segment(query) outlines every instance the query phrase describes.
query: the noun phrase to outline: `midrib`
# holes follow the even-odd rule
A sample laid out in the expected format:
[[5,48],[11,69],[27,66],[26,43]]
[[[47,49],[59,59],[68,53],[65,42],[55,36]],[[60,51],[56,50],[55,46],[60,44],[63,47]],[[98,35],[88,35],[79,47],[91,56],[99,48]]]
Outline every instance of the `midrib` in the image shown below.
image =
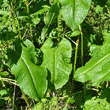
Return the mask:
[[108,57],[110,56],[110,54],[108,54],[101,59],[95,64],[85,71],[80,75],[82,76],[83,75],[93,68],[97,65]]
[[29,73],[30,73],[29,76],[31,77],[34,88],[37,96],[39,100],[40,100],[40,99],[35,86],[36,84],[32,75],[32,71],[30,70],[28,65],[23,57],[21,55],[21,58],[25,64]]

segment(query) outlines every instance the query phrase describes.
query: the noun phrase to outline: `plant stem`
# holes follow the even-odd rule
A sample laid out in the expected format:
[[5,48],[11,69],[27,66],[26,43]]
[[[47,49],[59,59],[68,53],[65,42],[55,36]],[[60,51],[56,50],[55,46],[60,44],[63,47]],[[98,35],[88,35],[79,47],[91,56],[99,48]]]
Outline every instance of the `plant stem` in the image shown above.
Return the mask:
[[[6,78],[2,78],[0,75],[0,79],[2,83],[4,86],[3,86],[6,90],[9,96],[9,97],[11,100],[13,107],[13,108],[16,107],[16,104],[15,106],[13,102],[15,101],[13,100],[10,93],[4,83],[4,81],[6,81],[10,83],[10,81],[14,81],[16,80]],[[15,86],[17,85],[13,83]],[[13,109],[13,110],[14,110],[15,109]]]
[[16,22],[15,24],[15,19],[13,13],[14,15],[13,11],[14,13],[14,9],[12,1],[10,1],[10,8],[11,12],[10,10],[13,22],[13,29],[15,33],[17,33]]
[[81,35],[81,63],[82,67],[84,63],[83,60],[83,35],[82,30],[80,25],[79,24],[79,28]]
[[[27,105],[29,110],[31,110],[26,96],[22,90],[21,89],[22,94]],[[14,81],[15,83],[15,80],[6,78],[1,78],[0,76],[0,80],[4,81],[2,80],[9,82],[10,81]],[[18,86],[18,85],[13,83],[13,84]]]
[[[61,16],[60,11],[59,11],[57,19],[57,22],[58,32],[57,36],[59,42],[60,39],[60,33],[61,21]],[[59,3],[58,6],[59,8]]]
[[[83,66],[84,65],[84,62],[83,59],[84,59],[84,53],[83,53],[83,33],[80,25],[79,25],[79,29],[81,34],[81,66]],[[85,83],[83,83],[83,86],[84,86],[84,97],[86,96],[86,87],[85,87]],[[86,99],[84,98],[84,99]]]
[[12,106],[13,110],[15,109],[15,97],[16,93],[15,95],[16,91],[16,85],[14,85],[14,89],[13,96],[13,102]]
[[0,77],[0,80],[7,81],[5,82],[11,83],[18,86],[16,83],[16,81],[12,79],[6,78],[4,78]]
[[21,33],[20,29],[19,20],[16,18],[18,29],[19,34],[19,38],[21,38]]
[[15,13],[14,7],[13,4],[13,0],[12,0],[10,4],[12,5],[10,5],[11,7],[10,8],[12,9],[12,13],[11,11],[13,20],[14,25],[14,29],[17,34],[16,22],[15,24],[16,21],[17,23],[19,35],[19,38],[21,38],[21,34],[20,29],[19,21]]
[[13,24],[13,29],[16,34],[17,32],[17,30],[14,17],[13,16],[12,14]]
[[[11,12],[10,10],[12,18],[13,22],[12,20],[13,24],[13,30],[16,34],[17,32],[18,34],[16,26],[16,21],[17,19],[17,24],[19,25],[18,22],[18,20],[15,13],[13,4],[13,0],[11,1],[10,2],[10,8]],[[17,38],[19,38],[20,37],[21,39],[20,26],[18,26],[19,33],[19,36],[17,34]]]
[[67,100],[65,105],[64,108],[67,109],[68,104],[70,100],[70,96],[68,99],[69,100]]
[[77,58],[78,51],[79,39],[76,41],[76,45],[75,54],[74,62],[73,71],[73,77],[74,79],[74,74],[76,70],[76,66]]
[[105,19],[105,15],[103,13],[102,20],[102,34],[104,34],[104,29]]
[[21,88],[21,90],[22,94],[26,103],[29,110],[31,110],[28,100],[25,94],[22,90]]
[[[3,79],[1,79],[2,87],[5,87],[5,83],[4,83]],[[0,78],[3,78],[1,76],[0,74]]]
[[59,15],[58,14],[57,20],[58,30],[58,34],[57,35],[59,41],[59,32],[60,34],[59,29],[60,31],[59,24]]
[[74,88],[75,88],[74,85],[74,74],[76,70],[77,57],[78,51],[79,39],[76,41],[76,44],[75,55],[74,59],[73,72],[72,87],[72,93]]
[[31,23],[30,11],[29,6],[28,0],[25,0],[26,8],[27,8],[27,12],[29,19],[30,31],[31,37],[32,43],[33,41],[33,35]]
[[52,1],[50,0],[49,1],[50,5],[52,5]]

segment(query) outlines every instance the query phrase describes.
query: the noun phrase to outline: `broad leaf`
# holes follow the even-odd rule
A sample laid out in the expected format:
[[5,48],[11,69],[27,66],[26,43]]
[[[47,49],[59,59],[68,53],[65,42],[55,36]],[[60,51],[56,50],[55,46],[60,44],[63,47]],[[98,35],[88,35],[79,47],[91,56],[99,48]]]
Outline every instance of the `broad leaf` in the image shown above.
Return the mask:
[[43,66],[49,70],[50,74],[50,81],[55,87],[55,89],[61,88],[64,84],[68,81],[69,77],[70,74],[72,69],[72,65],[70,64],[71,54],[72,49],[71,44],[67,39],[63,38],[61,41],[61,42],[58,43],[56,39],[52,39],[51,38],[47,39],[41,49],[43,52],[43,61],[42,66]]
[[110,39],[107,40],[109,41],[107,41],[101,46],[94,47],[96,48],[94,50],[93,48],[92,57],[89,62],[86,63],[86,65],[78,69],[77,70],[75,73],[75,80],[82,82],[84,82],[88,80],[91,80],[94,86],[97,85],[98,85],[103,81],[105,81],[110,80]]
[[64,19],[65,20],[67,25],[73,30],[77,28],[79,25],[80,24],[82,23],[86,16],[90,7],[91,1],[92,0],[60,0],[61,6],[62,6],[61,9],[62,15]]
[[[21,54],[17,62],[15,64],[15,60],[14,57],[17,57],[15,56],[11,56],[14,58],[12,60],[14,64],[13,65],[11,68],[12,74],[14,74],[16,78],[16,80],[22,90],[28,95],[32,98],[37,99],[35,100],[40,100],[41,97],[43,97],[46,91],[47,87],[47,83],[46,76],[47,78],[47,73],[46,69],[45,69],[42,67],[35,65],[35,49],[31,41],[27,40],[21,44],[22,49]],[[18,52],[21,50],[16,51]]]

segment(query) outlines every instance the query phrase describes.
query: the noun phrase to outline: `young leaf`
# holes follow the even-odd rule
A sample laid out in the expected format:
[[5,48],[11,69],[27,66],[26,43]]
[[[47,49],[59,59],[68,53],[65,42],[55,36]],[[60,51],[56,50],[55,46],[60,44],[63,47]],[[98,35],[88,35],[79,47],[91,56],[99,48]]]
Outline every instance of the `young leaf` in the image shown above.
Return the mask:
[[10,74],[6,71],[2,72],[0,72],[0,75],[4,76],[8,76],[6,75]]
[[[47,83],[46,76],[47,78],[47,73],[46,69],[45,69],[42,67],[35,65],[35,49],[31,41],[28,40],[24,41],[21,45],[22,49],[21,54],[17,62],[15,64],[15,60],[14,57],[17,57],[15,56],[11,56],[14,58],[12,60],[14,64],[13,65],[11,68],[12,74],[14,74],[16,78],[16,80],[22,90],[28,95],[32,98],[37,99],[35,100],[40,100],[41,97],[43,97],[46,91],[47,87]],[[19,52],[20,52],[20,50],[16,51]]]
[[60,0],[61,5],[61,9],[62,15],[64,19],[65,20],[67,25],[73,30],[77,28],[79,25],[80,24],[82,23],[86,16],[89,10],[91,2],[91,0]]
[[70,36],[71,37],[77,36],[80,35],[80,31],[76,30],[77,31],[72,32]]
[[49,10],[44,18],[45,25],[43,29],[42,30],[41,36],[41,40],[44,40],[46,36],[48,30],[51,24],[54,23],[57,17],[58,13],[58,8],[57,4],[54,4]]
[[77,70],[75,73],[75,80],[82,82],[84,82],[88,80],[91,80],[93,84],[93,86],[97,86],[98,85],[103,81],[105,81],[110,80],[110,68],[109,70],[110,64],[110,39],[107,40],[109,41],[107,41],[101,46],[96,47],[93,51],[92,56],[92,57],[89,62],[86,63],[86,65],[78,69]]
[[67,80],[68,82],[69,76],[70,74],[72,69],[72,65],[70,64],[71,54],[72,49],[71,44],[67,39],[64,38],[60,41],[62,42],[56,43],[58,42],[54,40],[56,39],[49,39],[51,38],[47,39],[41,49],[43,52],[43,61],[42,66],[43,66],[49,70],[50,74],[50,81],[55,87],[55,89],[61,88],[65,83],[66,85]]

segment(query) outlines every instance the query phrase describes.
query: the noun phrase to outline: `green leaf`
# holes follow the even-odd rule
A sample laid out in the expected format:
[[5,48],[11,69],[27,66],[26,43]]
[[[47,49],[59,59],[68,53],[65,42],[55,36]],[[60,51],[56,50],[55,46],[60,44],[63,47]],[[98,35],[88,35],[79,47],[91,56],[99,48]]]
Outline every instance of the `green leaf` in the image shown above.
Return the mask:
[[51,25],[49,24],[54,23],[58,14],[58,5],[56,4],[54,4],[49,10],[44,18],[44,21],[46,25]]
[[53,0],[54,2],[52,3],[56,4],[54,3],[59,3],[59,0]]
[[[45,69],[42,67],[35,65],[35,48],[32,43],[31,41],[28,40],[24,41],[21,45],[22,49],[21,54],[16,64],[15,59],[12,60],[14,64],[11,68],[12,74],[14,74],[16,78],[16,80],[22,90],[28,95],[32,98],[37,99],[35,100],[40,100],[44,95],[46,91],[47,87],[47,83],[46,76],[47,78],[47,73],[46,69]],[[20,52],[20,50],[16,51],[19,52]],[[13,56],[11,57],[15,57],[17,56]]]
[[49,28],[52,23],[54,23],[57,17],[58,13],[58,5],[56,4],[54,4],[49,10],[44,18],[45,25],[43,29],[42,30],[41,36],[41,40],[44,40],[48,31]]
[[71,37],[77,36],[80,35],[80,31],[76,30],[77,31],[72,32],[70,36]]
[[29,16],[33,17],[44,14],[45,12],[49,10],[50,7],[46,5],[44,5],[43,8],[32,14]]
[[82,23],[86,16],[90,8],[91,0],[60,0],[61,5],[61,9],[62,15],[64,19],[65,20],[67,25],[73,30],[77,28],[79,25],[80,24]]
[[42,102],[40,102],[36,104],[34,108],[31,109],[33,110],[43,110],[44,107]]
[[35,25],[39,24],[40,20],[41,20],[38,16],[38,15],[42,15],[43,14],[47,11],[49,10],[49,6],[45,5],[44,4],[43,8],[36,12],[30,15],[31,18],[34,25],[37,26]]
[[8,94],[8,93],[5,89],[1,89],[3,90],[0,90],[0,96],[2,96],[3,98],[3,96]]
[[82,110],[110,110],[110,105],[106,100],[97,98],[96,100],[94,97],[91,99],[86,101],[84,107],[86,107]]
[[72,65],[70,64],[71,54],[72,49],[71,44],[68,40],[64,38],[58,43],[56,39],[52,39],[51,38],[47,39],[41,49],[43,52],[43,61],[42,66],[43,66],[49,70],[50,74],[50,81],[55,87],[55,89],[61,88],[65,83],[66,85],[67,80],[68,82],[69,76],[70,74],[72,69]]
[[6,11],[4,11],[0,10],[0,15],[7,16],[10,14]]
[[104,42],[106,42],[110,37],[110,31],[106,30],[104,30],[103,34]]
[[95,12],[98,13],[102,11],[104,9],[99,5],[97,5],[96,8]]
[[0,72],[0,75],[7,76],[9,73],[6,71],[2,72]]
[[77,70],[75,73],[75,80],[82,82],[84,82],[88,80],[91,80],[93,84],[93,86],[97,86],[98,85],[103,81],[105,81],[110,80],[110,67],[109,69],[110,65],[110,39],[107,39],[109,40],[105,42],[102,46],[98,46],[93,49],[92,54],[92,59],[91,57],[90,61],[87,62],[86,65],[78,69]]
[[33,24],[34,24],[36,27],[37,23],[38,25],[41,19],[38,17],[36,17],[32,19]]

